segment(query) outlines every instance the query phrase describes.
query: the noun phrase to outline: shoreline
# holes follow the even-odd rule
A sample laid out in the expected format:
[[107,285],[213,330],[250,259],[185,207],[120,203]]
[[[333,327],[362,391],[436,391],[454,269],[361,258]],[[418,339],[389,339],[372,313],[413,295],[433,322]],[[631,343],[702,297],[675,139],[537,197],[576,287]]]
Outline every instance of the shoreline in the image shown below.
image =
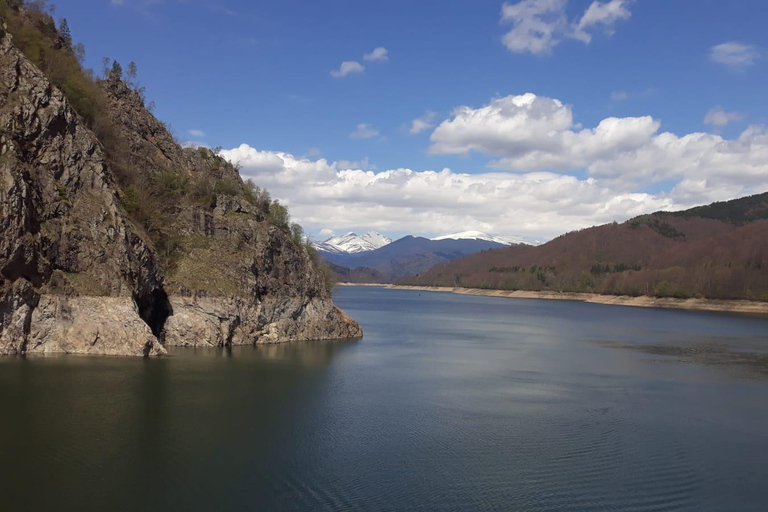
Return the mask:
[[768,302],[740,300],[692,299],[660,298],[645,296],[638,297],[569,292],[563,293],[547,291],[501,290],[452,287],[418,286],[366,283],[338,283],[337,286],[360,286],[419,291],[457,293],[455,294],[521,299],[559,300],[576,301],[596,304],[651,308],[674,309],[693,311],[718,312],[746,314],[768,315]]

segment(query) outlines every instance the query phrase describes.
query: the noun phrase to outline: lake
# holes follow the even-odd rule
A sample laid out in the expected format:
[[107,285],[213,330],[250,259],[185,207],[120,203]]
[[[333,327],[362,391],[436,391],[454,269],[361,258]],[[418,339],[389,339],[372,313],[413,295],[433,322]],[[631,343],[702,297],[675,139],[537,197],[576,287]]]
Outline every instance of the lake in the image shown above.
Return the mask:
[[71,357],[0,358],[0,493],[3,511],[75,510],[79,511],[424,510],[574,510],[768,510],[768,319],[721,314],[628,308],[571,302],[495,298],[350,286],[335,291],[337,303],[362,324],[366,337],[358,342],[324,342],[226,349],[175,349],[163,359]]

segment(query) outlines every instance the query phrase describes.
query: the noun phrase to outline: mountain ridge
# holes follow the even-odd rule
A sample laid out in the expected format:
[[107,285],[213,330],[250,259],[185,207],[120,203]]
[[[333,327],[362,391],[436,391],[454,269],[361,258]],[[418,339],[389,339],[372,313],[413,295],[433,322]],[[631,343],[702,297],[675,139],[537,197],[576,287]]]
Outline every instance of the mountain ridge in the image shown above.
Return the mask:
[[768,274],[764,270],[768,262],[768,192],[677,212],[659,212],[634,218],[620,224],[613,223],[564,234],[539,247],[519,246],[489,251],[438,265],[422,275],[400,279],[397,284],[509,290],[546,291],[682,298],[738,299],[768,301]]
[[505,247],[504,244],[483,240],[456,240],[450,239],[436,240],[408,235],[373,251],[369,251],[356,254],[333,254],[323,253],[322,256],[337,267],[336,278],[341,281],[354,282],[364,282],[365,276],[376,276],[376,282],[391,282],[399,278],[423,273],[438,263],[442,263],[480,251]]
[[375,250],[388,244],[392,243],[392,239],[374,231],[369,231],[362,235],[358,235],[354,232],[350,232],[338,237],[333,237],[321,242],[313,242],[312,244],[315,249],[323,252],[335,254],[353,254]]

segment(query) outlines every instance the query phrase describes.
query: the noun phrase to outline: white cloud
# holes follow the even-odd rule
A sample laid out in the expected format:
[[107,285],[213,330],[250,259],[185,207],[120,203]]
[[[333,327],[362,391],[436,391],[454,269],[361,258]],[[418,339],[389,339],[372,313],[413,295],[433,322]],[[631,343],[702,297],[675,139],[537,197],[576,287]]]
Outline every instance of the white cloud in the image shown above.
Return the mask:
[[199,138],[204,138],[206,135],[204,131],[197,129],[190,129],[188,132],[191,136]]
[[504,45],[510,50],[517,53],[529,52],[537,55],[549,53],[559,41],[560,36],[567,25],[565,14],[566,0],[524,0],[516,4],[504,3],[502,7],[502,23],[510,23],[514,26],[503,38]]
[[369,61],[373,62],[378,61],[386,61],[389,59],[388,54],[388,50],[383,47],[377,47],[370,53],[365,54],[363,58],[365,61]]
[[573,37],[586,43],[590,42],[593,36],[587,31],[596,27],[602,27],[609,35],[614,32],[614,26],[618,21],[630,19],[631,13],[628,8],[631,0],[611,0],[606,2],[594,1],[583,15],[576,26]]
[[412,121],[409,133],[413,135],[417,134],[434,127],[434,122],[437,116],[437,113],[431,111],[426,113],[422,116]]
[[520,234],[538,237],[552,237],[567,231],[676,206],[669,198],[627,191],[618,192],[593,178],[581,179],[571,176],[542,172],[520,174],[493,172],[462,174],[446,169],[439,171],[416,171],[409,169],[395,169],[378,172],[347,169],[337,163],[330,163],[323,159],[315,161],[297,158],[287,153],[260,151],[245,144],[220,154],[229,160],[240,164],[243,177],[252,179],[289,206],[293,217],[310,232],[336,232],[357,229],[375,229],[387,232],[407,232],[428,235],[472,229],[508,235]]
[[704,123],[716,126],[725,126],[732,122],[744,119],[744,114],[737,112],[727,112],[718,106],[710,110],[706,115],[704,119]]
[[354,61],[343,61],[338,70],[332,70],[331,73],[332,76],[338,78],[344,77],[350,74],[363,73],[365,69],[363,65],[358,62]]
[[703,202],[716,196],[720,190],[763,191],[768,188],[768,133],[763,128],[751,127],[744,131],[738,139],[728,140],[716,134],[694,133],[680,136],[667,132],[660,133],[660,122],[649,116],[604,119],[594,128],[581,129],[574,125],[572,109],[558,100],[529,94],[494,99],[487,105],[479,108],[461,107],[455,111],[453,117],[440,124],[431,135],[431,152],[435,154],[464,154],[475,151],[497,158],[489,166],[519,172],[544,171],[566,172],[585,171],[587,175],[615,182],[623,188],[635,190],[663,180],[679,181],[679,186],[690,192],[689,183],[706,181],[706,192],[698,198]]
[[512,24],[512,29],[504,35],[502,41],[509,50],[516,53],[530,53],[537,55],[550,53],[563,38],[573,38],[588,44],[591,40],[593,31],[601,29],[608,34],[613,34],[615,23],[631,18],[631,13],[628,7],[633,0],[610,0],[603,2],[594,0],[578,20],[569,21],[566,12],[567,0],[523,0],[515,4],[503,3],[501,23]]
[[337,232],[362,229],[430,235],[473,229],[497,234],[550,238],[567,231],[631,217],[661,209],[676,209],[768,191],[768,130],[751,126],[734,140],[710,133],[675,134],[661,131],[661,123],[650,116],[602,119],[594,128],[581,128],[575,123],[572,107],[556,99],[527,94],[494,99],[480,108],[460,107],[431,133],[431,152],[437,154],[465,154],[476,151],[488,156],[493,167],[474,174],[457,173],[449,169],[420,171],[404,168],[377,171],[369,162],[333,162],[296,157],[286,153],[257,150],[245,144],[221,153],[224,157],[243,166],[241,172],[290,206],[294,218],[313,234],[325,229]]
[[501,168],[523,172],[538,170],[585,170],[589,175],[616,182],[625,188],[634,189],[664,180],[679,180],[684,189],[691,180],[707,180],[707,193],[699,196],[700,203],[714,198],[718,190],[758,191],[768,187],[768,135],[761,129],[753,128],[745,131],[738,140],[728,141],[717,135],[696,133],[679,137],[670,133],[658,133],[660,124],[649,116],[634,118],[607,118],[592,129],[574,130],[571,109],[556,100],[526,95],[498,99],[479,109],[459,108],[454,118],[441,124],[432,135],[432,153],[464,153],[475,151],[500,158],[490,165]]
[[715,46],[710,49],[710,59],[716,63],[725,65],[734,69],[741,70],[753,65],[760,55],[759,51],[752,45],[738,42],[726,42]]
[[356,130],[349,135],[350,138],[355,139],[367,139],[375,137],[379,135],[379,132],[373,128],[370,124],[366,123],[361,123],[357,125]]

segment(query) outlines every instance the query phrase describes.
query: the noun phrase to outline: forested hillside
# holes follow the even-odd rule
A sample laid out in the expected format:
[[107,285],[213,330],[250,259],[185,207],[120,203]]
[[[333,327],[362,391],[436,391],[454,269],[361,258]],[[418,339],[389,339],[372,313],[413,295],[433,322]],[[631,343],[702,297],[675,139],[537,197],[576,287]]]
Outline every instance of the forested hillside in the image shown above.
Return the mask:
[[616,223],[565,234],[539,247],[519,246],[479,253],[435,267],[420,276],[399,280],[398,284],[544,291],[583,292],[637,296],[648,295],[659,297],[768,300],[768,193],[672,213],[660,212],[635,218],[621,224]]

